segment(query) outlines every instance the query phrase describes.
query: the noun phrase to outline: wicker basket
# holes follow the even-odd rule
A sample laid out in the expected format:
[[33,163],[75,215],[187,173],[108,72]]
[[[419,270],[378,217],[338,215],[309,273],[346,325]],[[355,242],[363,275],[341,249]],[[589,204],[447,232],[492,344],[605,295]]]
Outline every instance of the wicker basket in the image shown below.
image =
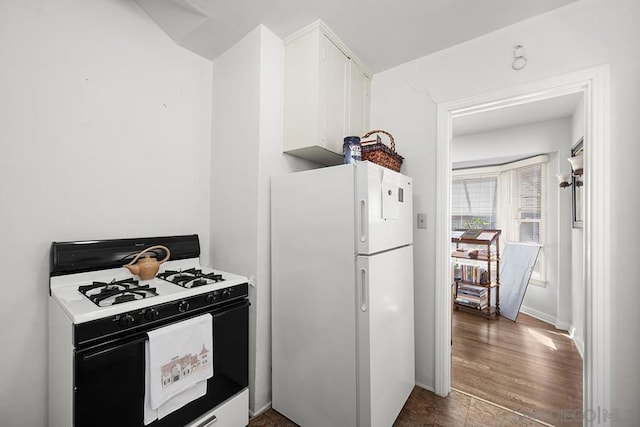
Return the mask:
[[[367,160],[392,170],[399,172],[404,158],[397,153],[395,149],[395,142],[393,137],[389,132],[382,130],[373,130],[366,133],[362,138],[361,148],[362,152],[362,160]],[[365,141],[365,139],[377,133],[381,133],[387,135],[390,140],[390,148],[384,144],[382,142],[378,134],[375,141]]]

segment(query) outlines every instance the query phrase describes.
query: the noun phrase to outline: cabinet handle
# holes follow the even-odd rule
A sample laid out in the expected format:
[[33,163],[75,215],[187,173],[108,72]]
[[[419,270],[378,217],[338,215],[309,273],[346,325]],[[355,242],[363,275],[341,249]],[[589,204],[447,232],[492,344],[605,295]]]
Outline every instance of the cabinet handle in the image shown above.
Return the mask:
[[362,268],[361,271],[361,285],[360,304],[360,308],[362,312],[366,312],[367,310],[367,297],[366,293],[367,289],[366,276],[366,269]]

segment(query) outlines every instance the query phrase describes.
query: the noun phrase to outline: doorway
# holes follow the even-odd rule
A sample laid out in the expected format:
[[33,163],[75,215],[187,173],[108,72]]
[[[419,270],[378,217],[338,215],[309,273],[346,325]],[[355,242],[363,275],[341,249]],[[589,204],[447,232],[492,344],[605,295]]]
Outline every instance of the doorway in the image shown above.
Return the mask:
[[[568,171],[572,146],[584,137],[584,99],[582,91],[543,100],[460,117],[453,120],[451,221],[453,229],[480,228],[501,230],[489,253],[494,254],[499,245],[500,261],[468,260],[460,255],[471,249],[483,249],[463,244],[454,258],[458,278],[452,315],[452,388],[544,422],[569,426],[581,425],[582,399],[582,361],[579,351],[583,327],[582,322],[574,321],[580,314],[580,298],[571,298],[582,292],[581,281],[582,228],[572,228],[571,188],[559,187],[556,174]],[[500,266],[500,315],[486,321],[476,309],[488,295],[477,276],[463,273],[488,271],[495,278]],[[490,305],[480,307],[480,313],[495,310],[496,300]],[[494,298],[498,289],[490,286],[486,289]],[[575,343],[569,335],[569,330],[573,331]],[[516,253],[516,261],[508,259]]]
[[[485,111],[519,105],[572,93],[582,93],[585,100],[585,136],[584,140],[585,160],[585,212],[583,274],[585,284],[584,331],[585,341],[583,373],[583,410],[600,407],[610,408],[610,346],[606,331],[610,331],[609,296],[606,281],[610,263],[609,220],[609,196],[606,190],[609,163],[608,146],[608,118],[609,69],[607,65],[596,67],[453,102],[438,105],[437,154],[437,202],[439,206],[450,206],[451,178],[451,152],[452,122],[454,118]],[[436,284],[436,304],[435,393],[445,397],[451,389],[451,295],[449,287],[450,279],[450,238],[451,220],[448,208],[436,218]]]

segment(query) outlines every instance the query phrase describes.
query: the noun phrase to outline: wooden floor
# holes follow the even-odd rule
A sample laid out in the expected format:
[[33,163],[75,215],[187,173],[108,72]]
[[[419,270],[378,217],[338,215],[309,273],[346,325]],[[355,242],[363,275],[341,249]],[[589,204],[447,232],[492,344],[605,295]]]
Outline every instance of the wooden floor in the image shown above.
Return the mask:
[[[522,426],[531,426],[542,427],[539,423],[460,392],[452,391],[447,398],[440,397],[422,388],[415,387],[393,426],[396,427],[411,427],[440,426],[463,427],[476,427],[499,426],[503,427]],[[249,427],[299,427],[297,425],[274,410],[269,410],[250,420]]]
[[[582,361],[566,333],[527,315],[520,314],[516,323],[501,317],[490,321],[472,314],[454,311],[452,330],[453,343],[452,352],[452,385],[454,389],[445,399],[419,387],[415,387],[393,427],[438,426],[466,427],[485,426],[581,426],[580,416],[582,409]],[[298,427],[293,422],[274,410],[271,409],[250,420],[249,427]]]
[[472,314],[454,310],[452,330],[453,345],[452,350],[452,387],[483,399],[557,426],[582,426],[580,415],[582,411],[582,360],[566,332],[558,330],[546,323],[521,313],[515,323],[502,317],[490,321]]

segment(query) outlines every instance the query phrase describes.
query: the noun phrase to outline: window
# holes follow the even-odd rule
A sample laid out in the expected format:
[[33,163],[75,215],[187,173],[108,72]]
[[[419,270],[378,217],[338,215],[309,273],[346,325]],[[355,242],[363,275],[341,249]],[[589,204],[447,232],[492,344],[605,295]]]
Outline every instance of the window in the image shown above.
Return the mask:
[[546,280],[544,253],[545,233],[545,165],[549,158],[546,154],[508,164],[489,167],[454,171],[452,185],[452,228],[483,228],[502,229],[501,247],[505,242],[517,242],[539,244],[541,248],[531,279],[532,283],[543,285]]
[[508,238],[516,242],[540,244],[541,250],[532,275],[533,279],[545,281],[544,272],[543,250],[544,238],[544,168],[542,163],[536,163],[511,170],[512,189],[513,193],[512,198],[513,232]]
[[536,164],[512,170],[512,176],[515,181],[513,187],[515,191],[514,204],[514,218],[517,224],[517,241],[529,243],[542,243],[541,232],[542,214],[542,190],[543,182],[542,177],[543,171],[540,164]]
[[486,228],[490,229],[497,228],[497,174],[489,174],[485,175],[454,176],[452,184],[452,228]]

